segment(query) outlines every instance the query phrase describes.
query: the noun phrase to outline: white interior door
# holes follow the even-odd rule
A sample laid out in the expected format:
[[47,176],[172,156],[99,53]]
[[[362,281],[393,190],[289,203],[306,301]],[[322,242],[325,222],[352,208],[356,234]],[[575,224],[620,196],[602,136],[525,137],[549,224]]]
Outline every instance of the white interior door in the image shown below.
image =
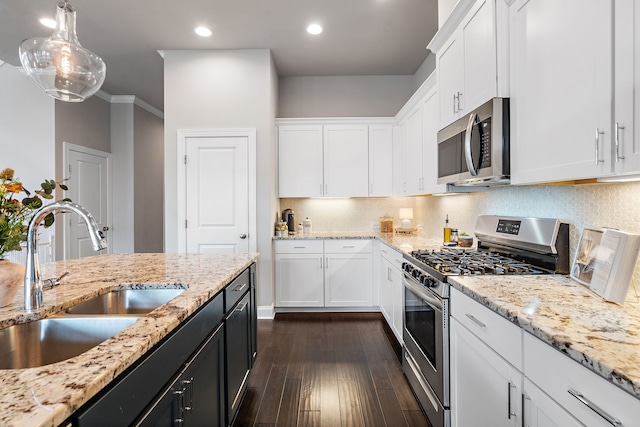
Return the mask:
[[249,137],[241,136],[213,136],[185,137],[185,166],[186,201],[186,251],[192,253],[249,253],[249,242],[252,237],[249,232],[249,158],[248,153]]
[[[87,209],[94,217],[99,227],[105,233],[108,244],[110,238],[110,213],[109,206],[110,154],[72,144],[65,143],[65,157],[67,184],[69,188],[67,195],[71,200]],[[64,247],[65,259],[71,259],[96,255],[92,247],[87,228],[79,216],[72,213],[66,213],[64,219],[65,223],[65,243]]]

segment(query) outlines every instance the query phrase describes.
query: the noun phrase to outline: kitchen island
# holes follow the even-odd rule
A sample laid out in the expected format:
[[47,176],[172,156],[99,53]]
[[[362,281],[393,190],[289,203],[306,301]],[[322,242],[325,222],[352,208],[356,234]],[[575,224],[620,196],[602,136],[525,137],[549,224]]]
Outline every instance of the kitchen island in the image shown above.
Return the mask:
[[30,313],[24,313],[22,294],[17,295],[12,306],[0,308],[0,328],[52,316],[94,296],[114,290],[125,289],[181,288],[186,290],[168,303],[145,315],[120,333],[77,357],[41,367],[22,369],[0,370],[0,380],[5,388],[0,399],[0,426],[58,426],[78,409],[186,320],[192,314],[219,292],[257,259],[257,254],[222,255],[188,254],[124,254],[98,256],[43,265],[42,277],[60,277],[65,271],[70,272],[62,280],[60,286],[44,292],[44,306]]

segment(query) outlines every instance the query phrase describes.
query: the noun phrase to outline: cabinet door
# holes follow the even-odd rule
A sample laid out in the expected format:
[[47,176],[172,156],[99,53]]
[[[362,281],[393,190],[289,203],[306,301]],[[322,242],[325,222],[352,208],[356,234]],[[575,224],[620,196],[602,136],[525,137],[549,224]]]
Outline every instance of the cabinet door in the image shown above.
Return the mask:
[[421,104],[409,114],[406,120],[406,131],[403,136],[406,138],[405,145],[405,180],[406,184],[405,191],[405,195],[417,195],[422,193],[423,184],[422,155],[422,115]]
[[523,389],[523,409],[524,425],[531,427],[580,427],[582,425],[558,404],[525,377]]
[[393,134],[391,125],[369,125],[369,196],[384,197],[393,195]]
[[196,354],[181,374],[151,407],[150,410],[134,425],[142,427],[181,426],[190,427],[224,425],[225,420],[224,355],[224,328],[221,324]]
[[423,172],[423,193],[427,194],[442,193],[446,191],[446,184],[437,184],[438,174],[437,135],[439,128],[439,113],[438,94],[434,87],[427,95],[422,103],[422,158],[423,164],[422,168]]
[[226,419],[227,425],[231,425],[236,412],[242,400],[246,386],[246,381],[251,368],[251,357],[250,330],[251,326],[250,317],[250,292],[248,292],[234,308],[225,321],[226,359],[227,418]]
[[278,157],[279,197],[323,197],[323,137],[321,125],[284,125],[278,127]]
[[614,149],[615,173],[640,173],[640,71],[640,31],[636,30],[640,24],[640,6],[635,0],[616,0],[615,5],[615,96]]
[[445,45],[437,54],[437,65],[438,87],[440,110],[440,128],[447,126],[459,117],[460,105],[460,100],[465,97],[463,85],[464,85],[464,69],[463,44],[459,32],[455,32]]
[[392,294],[391,271],[391,263],[384,258],[381,257],[380,268],[380,305],[381,311],[387,322],[390,327],[393,328],[393,311]]
[[324,130],[324,196],[329,197],[367,197],[369,192],[368,177],[368,145],[368,125],[325,125]]
[[373,306],[373,286],[372,257],[371,253],[357,254],[332,254],[330,253],[325,255],[325,264],[326,268],[325,283],[325,307],[354,307],[361,306],[368,307]]
[[324,304],[324,286],[323,282],[324,278],[324,260],[322,254],[277,254],[275,271],[276,275],[276,306],[281,307],[322,307]]
[[390,279],[391,288],[393,311],[393,316],[392,329],[401,346],[403,343],[403,331],[404,309],[404,289],[402,281],[402,272],[399,268],[399,266],[392,266],[390,274],[391,280]]
[[464,93],[461,99],[461,114],[471,111],[497,95],[496,66],[495,0],[479,0],[470,11],[461,25],[461,37],[463,44],[464,82]]
[[513,184],[533,183],[590,178],[604,176],[612,167],[611,148],[612,84],[612,0],[570,0],[559,2],[552,0],[517,0],[510,8],[512,37],[510,61],[511,69],[511,178]]
[[451,399],[452,427],[484,426],[501,427],[515,427],[521,425],[521,389],[522,375],[515,369],[457,321],[451,317],[450,327],[451,371]]

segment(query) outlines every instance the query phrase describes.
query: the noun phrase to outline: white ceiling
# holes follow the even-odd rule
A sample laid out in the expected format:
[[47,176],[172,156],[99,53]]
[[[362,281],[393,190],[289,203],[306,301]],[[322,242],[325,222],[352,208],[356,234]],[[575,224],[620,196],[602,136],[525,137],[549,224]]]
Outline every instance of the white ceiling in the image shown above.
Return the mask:
[[[77,12],[77,34],[82,45],[102,57],[107,65],[107,75],[103,90],[113,95],[135,95],[159,109],[163,109],[163,64],[158,50],[271,48],[279,76],[378,75],[412,75],[427,57],[426,46],[437,30],[437,0],[186,0],[178,1],[156,0],[68,0]],[[52,31],[39,24],[38,19],[44,16],[54,17],[56,0],[1,0],[0,5],[0,60],[19,66],[18,47],[23,39],[38,36],[48,36]],[[305,28],[312,20],[324,26],[324,32],[318,36],[307,35]],[[214,32],[210,38],[203,38],[194,34],[193,29],[199,25],[208,26]]]

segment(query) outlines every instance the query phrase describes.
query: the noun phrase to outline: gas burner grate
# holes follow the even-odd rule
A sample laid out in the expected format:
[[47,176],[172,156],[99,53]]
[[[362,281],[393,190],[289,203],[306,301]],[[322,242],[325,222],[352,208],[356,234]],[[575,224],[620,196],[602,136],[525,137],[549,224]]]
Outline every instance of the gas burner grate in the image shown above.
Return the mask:
[[444,249],[439,251],[433,250],[420,250],[411,252],[411,256],[421,262],[439,272],[446,275],[483,275],[487,274],[496,275],[519,275],[544,274],[548,272],[533,265],[525,262],[497,254],[475,250],[453,249]]

